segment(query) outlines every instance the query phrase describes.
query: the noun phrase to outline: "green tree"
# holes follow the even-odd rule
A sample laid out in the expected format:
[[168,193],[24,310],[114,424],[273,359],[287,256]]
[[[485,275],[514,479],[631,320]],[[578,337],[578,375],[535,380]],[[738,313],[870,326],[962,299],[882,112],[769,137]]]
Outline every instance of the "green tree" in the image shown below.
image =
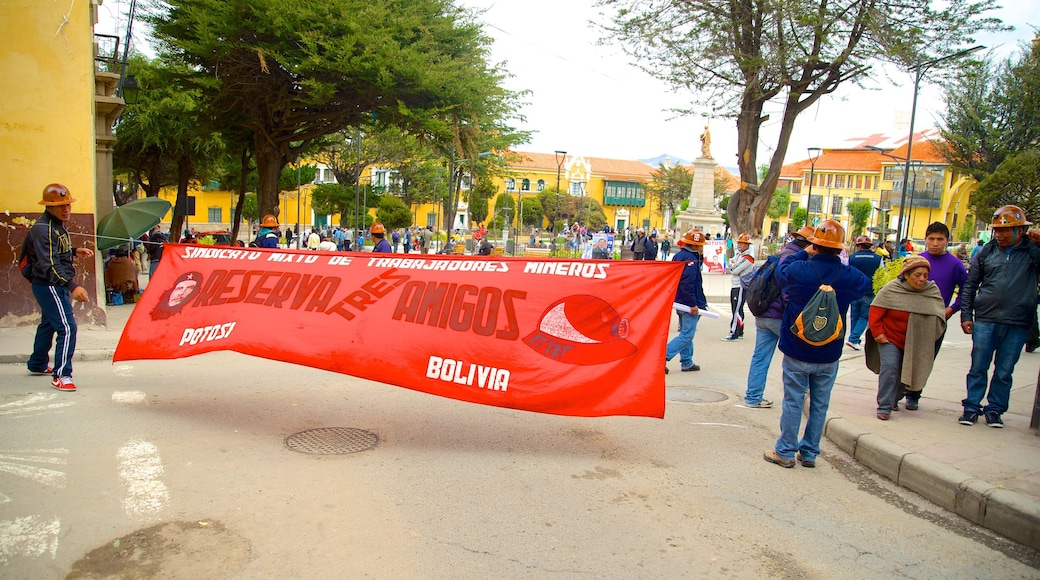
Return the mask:
[[117,141],[113,152],[115,170],[127,172],[150,196],[158,195],[160,187],[176,185],[177,191],[170,232],[180,233],[184,221],[190,184],[217,172],[223,162],[224,144],[208,116],[202,113],[202,91],[180,83],[187,69],[183,64],[172,59],[158,59],[151,61],[141,58],[134,58],[134,68],[141,90],[140,101],[121,118],[115,130]]
[[501,193],[495,197],[494,203],[495,213],[493,224],[493,229],[501,229],[507,224],[511,224],[515,223],[516,209],[516,202],[510,194]]
[[662,215],[670,214],[674,216],[678,211],[679,206],[683,200],[688,199],[692,186],[693,175],[689,169],[680,165],[669,167],[662,162],[651,174],[651,179],[646,185],[646,193],[649,203],[656,207]]
[[778,223],[782,217],[788,214],[790,210],[790,205],[791,197],[789,191],[789,187],[785,186],[776,190],[767,210],[767,215],[774,223]]
[[[933,8],[931,3],[917,4],[910,11],[901,0],[816,0],[798,4],[789,2],[689,0],[599,0],[597,5],[613,10],[612,22],[605,30],[604,42],[617,43],[645,71],[681,90],[693,91],[702,110],[723,108],[723,114],[736,119],[738,168],[742,187],[735,193],[730,212],[735,230],[759,233],[782,169],[797,116],[843,84],[861,82],[877,69],[870,65],[881,60],[906,66],[944,54],[968,41],[979,30],[1000,28],[998,20],[983,16],[997,5],[994,0],[958,0]],[[772,116],[780,131],[765,177],[760,180],[756,172],[762,124]],[[780,113],[764,114],[767,103],[774,109],[780,103]]]
[[975,232],[975,221],[973,216],[968,215],[954,233],[956,240],[960,242],[970,242],[974,236]]
[[481,105],[491,90],[500,90],[499,79],[485,61],[488,40],[471,14],[448,3],[431,0],[400,2],[361,0],[328,0],[321,2],[301,2],[297,0],[166,0],[167,9],[147,18],[161,47],[187,66],[185,80],[204,90],[214,113],[237,111],[253,135],[253,150],[259,175],[258,201],[261,213],[274,213],[278,204],[277,182],[283,167],[295,161],[316,139],[349,126],[358,126],[375,118],[378,122],[410,127],[423,134],[451,135],[444,117],[462,115]]
[[971,194],[971,206],[989,208],[983,219],[990,219],[995,208],[1010,204],[1019,205],[1035,224],[1040,218],[1040,149],[1033,148],[1020,153],[1007,157],[994,172],[983,180],[976,191]]
[[851,226],[851,235],[853,239],[863,233],[866,229],[873,207],[870,200],[860,199],[860,200],[848,202],[847,207],[848,214],[850,215]]
[[374,196],[369,196],[369,185],[363,186],[360,200],[356,200],[358,192],[354,186],[344,186],[338,183],[324,183],[316,186],[311,193],[311,202],[315,213],[325,215],[340,214],[340,228],[354,229],[356,217],[358,221],[358,226],[362,228],[367,226],[370,220],[366,221],[365,217],[368,213],[368,208],[364,206],[364,199],[374,200]]
[[376,215],[376,219],[384,225],[388,231],[409,226],[412,222],[412,217],[410,209],[399,199],[393,196],[386,195],[380,198],[377,209]]
[[795,231],[799,230],[806,225],[808,218],[808,212],[806,208],[802,207],[797,207],[790,219],[790,226],[789,231]]
[[1040,142],[1040,63],[1040,47],[1035,46],[1003,61],[988,59],[972,64],[959,82],[948,84],[945,93],[947,108],[940,131],[943,139],[935,142],[938,151],[954,168],[973,177],[980,182],[993,172],[1008,157]]
[[524,195],[521,200],[521,222],[523,226],[530,227],[541,227],[545,218],[544,210],[539,196]]

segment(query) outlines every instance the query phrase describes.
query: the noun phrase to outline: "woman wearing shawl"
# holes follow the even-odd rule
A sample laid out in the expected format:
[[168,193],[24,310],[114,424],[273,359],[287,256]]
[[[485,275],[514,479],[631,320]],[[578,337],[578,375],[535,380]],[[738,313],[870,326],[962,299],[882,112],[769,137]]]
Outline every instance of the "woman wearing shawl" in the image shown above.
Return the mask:
[[877,294],[870,307],[867,338],[865,347],[867,367],[878,375],[877,419],[888,420],[904,390],[919,391],[924,387],[934,362],[935,342],[941,338],[945,329],[945,304],[934,282],[928,280],[931,264],[922,256],[910,256],[905,259],[899,277],[885,285]]

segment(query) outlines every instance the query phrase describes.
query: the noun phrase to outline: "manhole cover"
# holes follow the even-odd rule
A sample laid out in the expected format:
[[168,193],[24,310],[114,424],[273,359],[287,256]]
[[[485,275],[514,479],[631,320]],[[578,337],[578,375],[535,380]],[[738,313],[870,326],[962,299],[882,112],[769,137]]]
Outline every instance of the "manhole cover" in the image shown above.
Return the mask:
[[724,401],[729,398],[726,394],[719,392],[701,388],[666,388],[666,399],[670,401],[700,403],[711,403]]
[[354,453],[374,448],[378,443],[379,439],[377,435],[369,431],[351,428],[334,428],[317,428],[293,434],[285,439],[285,445],[291,450],[302,453],[321,455],[334,455]]

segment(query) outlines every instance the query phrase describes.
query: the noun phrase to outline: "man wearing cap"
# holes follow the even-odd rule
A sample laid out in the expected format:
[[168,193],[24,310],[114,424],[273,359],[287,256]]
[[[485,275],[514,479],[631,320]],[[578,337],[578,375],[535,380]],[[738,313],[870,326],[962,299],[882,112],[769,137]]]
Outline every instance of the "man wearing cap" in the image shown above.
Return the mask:
[[[971,365],[966,378],[967,397],[962,400],[963,413],[957,422],[968,427],[976,423],[980,414],[985,414],[987,426],[1003,428],[1002,414],[1007,411],[1014,369],[1029,334],[1036,311],[1037,288],[1040,277],[1040,230],[1025,230],[1031,224],[1019,206],[1005,205],[994,213],[992,224],[993,239],[974,257],[961,293],[961,328],[964,333],[972,335]],[[995,368],[987,390],[987,376],[991,362]],[[988,401],[984,408],[981,403],[984,396]]]
[[[806,467],[815,467],[832,389],[836,378],[844,341],[840,333],[835,339],[820,346],[815,346],[798,337],[790,328],[823,283],[833,288],[838,306],[838,316],[843,318],[851,303],[869,290],[871,282],[862,272],[841,262],[839,255],[844,247],[845,229],[835,220],[825,220],[816,227],[810,240],[812,245],[790,257],[776,267],[775,275],[788,301],[782,320],[779,347],[785,356],[782,363],[784,392],[779,436],[773,449],[764,453],[764,460],[787,468],[794,467],[796,460]],[[799,441],[799,434],[806,390],[809,394],[809,412],[804,433]]]
[[[86,248],[73,248],[70,236],[64,224],[71,218],[71,204],[75,201],[65,186],[55,183],[45,186],[40,204],[46,207],[45,212],[32,227],[24,243],[33,294],[41,309],[41,320],[36,332],[33,351],[27,363],[29,373],[35,375],[52,375],[52,388],[65,392],[73,392],[77,390],[72,378],[72,361],[76,343],[77,328],[70,300],[85,302],[89,299],[86,289],[74,281],[75,274],[74,257],[89,258],[94,256],[93,250]],[[55,347],[53,367],[48,366],[50,349],[53,343]]]
[[[871,303],[874,297],[873,285],[861,298],[851,302],[849,313],[850,329],[846,345],[856,351],[860,351],[862,336],[868,325]],[[849,256],[849,265],[857,269],[872,280],[875,272],[881,266],[883,261],[881,256],[872,250],[873,244],[868,236],[862,235],[856,238],[856,252]]]
[[[750,363],[744,402],[749,409],[767,409],[772,407],[773,402],[763,398],[768,372],[781,331],[781,321],[786,300],[782,293],[762,314],[755,317],[756,333],[755,349]],[[791,235],[789,243],[778,253],[778,260],[782,262],[810,245],[809,239],[815,228],[807,225]]]
[[646,239],[644,245],[644,255],[643,253],[644,260],[656,260],[658,252],[657,236],[658,236],[656,231],[650,234]]
[[[697,371],[701,368],[693,362],[693,340],[699,318],[699,310],[707,307],[706,298],[703,289],[702,269],[703,259],[701,254],[705,241],[704,233],[694,228],[686,233],[684,237],[678,241],[679,251],[671,260],[686,262],[676,290],[674,302],[689,308],[689,312],[676,309],[679,319],[679,334],[668,342],[666,349],[666,363],[679,354],[682,372]],[[665,374],[669,373],[666,365]]]
[[743,339],[744,327],[744,307],[746,299],[746,292],[754,273],[754,260],[750,250],[751,236],[747,233],[743,233],[738,236],[736,243],[737,251],[730,262],[729,269],[731,275],[731,303],[732,317],[728,335],[722,338],[723,341],[731,342]]

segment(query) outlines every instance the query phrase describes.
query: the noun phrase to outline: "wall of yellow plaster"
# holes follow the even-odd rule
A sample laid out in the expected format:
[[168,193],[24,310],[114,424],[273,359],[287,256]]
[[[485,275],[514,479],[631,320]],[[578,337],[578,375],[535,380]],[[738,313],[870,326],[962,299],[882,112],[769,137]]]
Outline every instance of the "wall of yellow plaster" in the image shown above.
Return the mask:
[[0,94],[5,96],[0,112],[0,173],[4,178],[0,185],[0,210],[15,212],[31,212],[43,209],[38,203],[44,186],[54,181],[67,185],[76,201],[72,208],[73,213],[94,214],[95,165],[93,36],[90,1],[84,0],[71,3],[67,1],[47,0],[3,0],[0,4]]

